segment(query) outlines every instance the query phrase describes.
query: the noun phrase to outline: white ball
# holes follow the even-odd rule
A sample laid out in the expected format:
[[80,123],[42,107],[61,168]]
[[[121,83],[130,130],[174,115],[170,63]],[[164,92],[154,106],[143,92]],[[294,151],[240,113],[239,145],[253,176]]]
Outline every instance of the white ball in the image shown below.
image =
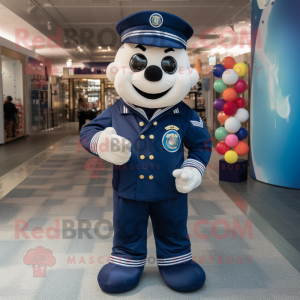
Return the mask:
[[228,132],[233,134],[237,132],[240,129],[241,125],[240,121],[236,118],[235,117],[231,117],[227,119],[225,123],[225,128],[227,132],[228,130]]
[[236,111],[238,112],[233,116],[236,118],[242,123],[247,121],[249,117],[249,113],[246,109],[242,108],[240,108]]
[[238,81],[239,77],[238,73],[234,70],[232,69],[228,69],[223,73],[222,78],[225,84],[229,85],[233,85]]

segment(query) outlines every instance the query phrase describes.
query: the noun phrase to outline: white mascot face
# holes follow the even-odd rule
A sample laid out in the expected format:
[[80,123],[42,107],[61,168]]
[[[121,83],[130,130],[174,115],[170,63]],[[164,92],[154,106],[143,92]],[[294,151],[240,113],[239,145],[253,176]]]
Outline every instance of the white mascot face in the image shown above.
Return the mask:
[[113,82],[118,93],[124,100],[135,105],[147,108],[159,108],[176,105],[187,95],[191,87],[197,84],[199,77],[198,72],[190,66],[188,55],[184,49],[168,48],[155,47],[137,44],[126,43],[121,46],[116,55],[115,61],[107,67],[107,75],[110,81]]

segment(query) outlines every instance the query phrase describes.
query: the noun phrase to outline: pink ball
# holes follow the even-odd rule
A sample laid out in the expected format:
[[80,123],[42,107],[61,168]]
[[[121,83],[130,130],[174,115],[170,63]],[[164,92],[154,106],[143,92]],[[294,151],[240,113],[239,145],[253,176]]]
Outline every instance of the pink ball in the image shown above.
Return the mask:
[[235,89],[237,93],[243,93],[247,90],[248,86],[246,82],[244,80],[240,79],[234,84],[234,89]]
[[225,143],[230,147],[235,147],[238,143],[239,142],[238,137],[234,134],[229,134],[225,139]]

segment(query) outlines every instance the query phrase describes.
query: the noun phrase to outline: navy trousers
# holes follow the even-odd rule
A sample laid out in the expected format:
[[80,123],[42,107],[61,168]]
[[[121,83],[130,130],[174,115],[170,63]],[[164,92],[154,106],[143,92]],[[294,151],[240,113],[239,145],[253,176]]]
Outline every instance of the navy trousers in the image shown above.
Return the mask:
[[191,260],[192,256],[191,251],[191,247],[187,229],[188,206],[187,199],[187,194],[183,194],[179,197],[174,199],[152,202],[139,201],[121,198],[114,194],[113,200],[114,204],[114,214],[113,218],[114,232],[113,246],[110,263],[132,267],[140,267],[145,265],[147,254],[147,241],[148,221],[150,216],[156,244],[157,262],[159,266],[169,266],[179,264]]

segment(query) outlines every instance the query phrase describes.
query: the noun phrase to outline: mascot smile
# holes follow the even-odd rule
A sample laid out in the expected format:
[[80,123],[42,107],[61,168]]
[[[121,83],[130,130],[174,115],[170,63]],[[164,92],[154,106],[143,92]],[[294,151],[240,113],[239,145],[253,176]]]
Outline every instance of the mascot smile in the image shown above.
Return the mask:
[[[191,26],[179,17],[165,12],[153,11],[144,11],[129,16],[119,22],[116,29],[121,37],[122,45],[116,54],[115,61],[107,67],[107,76],[114,85],[121,98],[83,128],[80,134],[81,145],[89,152],[113,164],[113,201],[114,213],[113,217],[114,235],[112,252],[108,264],[101,269],[98,276],[98,282],[101,289],[109,293],[119,293],[129,291],[137,286],[147,261],[147,226],[150,217],[155,239],[158,269],[167,286],[175,291],[190,292],[200,289],[205,282],[206,277],[202,268],[192,260],[191,246],[187,229],[188,203],[187,194],[200,185],[211,154],[211,142],[209,134],[199,115],[182,101],[199,79],[196,69],[191,68],[186,50],[187,40],[194,34]],[[184,159],[184,147],[189,150],[187,159]]]

